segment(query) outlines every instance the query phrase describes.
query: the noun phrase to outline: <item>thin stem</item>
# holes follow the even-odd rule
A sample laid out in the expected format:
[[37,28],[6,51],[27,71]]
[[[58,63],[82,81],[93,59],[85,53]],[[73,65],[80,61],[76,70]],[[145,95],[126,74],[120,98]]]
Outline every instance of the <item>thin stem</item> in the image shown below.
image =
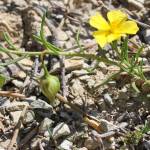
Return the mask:
[[113,79],[123,71],[119,70],[118,72],[112,74],[108,77],[102,81],[103,82],[99,84],[93,89],[95,90],[99,88],[101,86],[105,85],[106,84]]
[[100,62],[106,62],[104,63],[111,65],[109,64],[114,65],[121,67],[120,66],[120,64],[114,61],[109,60],[109,59],[97,56],[93,54],[80,53],[76,53],[68,52],[70,53],[65,52],[61,52],[58,54],[66,56],[75,57],[76,56],[85,58],[99,61]]
[[111,45],[112,47],[116,52],[119,58],[120,58],[120,54],[119,50],[117,46],[117,41],[114,41],[114,43],[113,41]]
[[0,47],[0,51],[5,52],[6,54],[6,52],[18,55],[27,55],[31,56],[40,55],[43,53],[48,54],[49,52],[48,51],[38,52],[26,52],[20,51],[10,50],[6,48]]
[[120,67],[120,65],[116,62],[109,60],[110,59],[100,57],[93,54],[78,53],[68,52],[58,52],[58,54],[52,53],[51,51],[47,50],[45,50],[41,52],[34,52],[36,51],[31,52],[27,52],[17,51],[9,50],[5,48],[0,47],[0,51],[5,52],[6,52],[19,55],[26,55],[24,54],[31,56],[39,55],[43,54],[47,54],[60,55],[73,57],[76,56],[85,58],[104,62],[107,64],[115,65]]

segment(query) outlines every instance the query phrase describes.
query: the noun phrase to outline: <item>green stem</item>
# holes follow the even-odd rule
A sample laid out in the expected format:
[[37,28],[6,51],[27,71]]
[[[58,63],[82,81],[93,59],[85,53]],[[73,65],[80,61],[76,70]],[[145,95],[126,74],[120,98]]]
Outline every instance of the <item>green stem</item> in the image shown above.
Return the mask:
[[13,54],[22,55],[26,55],[24,54],[31,56],[39,55],[44,54],[49,54],[58,55],[62,55],[67,56],[74,57],[76,56],[85,58],[104,62],[107,64],[111,65],[115,65],[119,67],[121,66],[116,62],[109,60],[110,59],[100,57],[93,54],[78,53],[70,52],[60,52],[57,54],[55,54],[48,50],[46,50],[42,52],[27,52],[17,51],[9,50],[5,48],[0,47],[0,51],[4,52],[8,52]]
[[111,43],[112,49],[114,49],[116,52],[119,58],[120,58],[120,54],[119,50],[117,46],[117,41],[115,41]]
[[27,55],[31,56],[40,55],[43,53],[48,54],[49,52],[48,51],[38,52],[27,52],[19,51],[11,50],[4,48],[0,47],[0,51],[5,52],[6,54],[6,52],[18,55]]
[[41,57],[42,67],[44,70],[44,77],[50,76],[49,75],[49,73],[46,66],[44,62],[44,54],[41,54]]
[[97,56],[93,54],[79,53],[65,52],[61,52],[58,54],[66,56],[75,57],[76,56],[85,58],[100,61],[98,62],[103,62],[110,65],[115,65],[119,67],[120,67],[120,64],[114,61],[109,60],[109,59]]
[[103,83],[101,83],[94,88],[94,90],[98,89],[99,87],[105,85],[106,84],[113,79],[122,72],[121,70],[117,72],[112,74],[108,77],[101,82]]

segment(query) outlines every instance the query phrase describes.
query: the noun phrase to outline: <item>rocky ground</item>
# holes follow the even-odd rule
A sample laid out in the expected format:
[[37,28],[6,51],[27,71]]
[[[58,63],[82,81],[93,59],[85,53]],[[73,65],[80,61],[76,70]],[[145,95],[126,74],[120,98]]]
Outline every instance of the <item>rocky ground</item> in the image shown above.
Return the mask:
[[[87,69],[95,66],[97,62],[80,58],[60,58],[51,56],[47,56],[47,66],[50,72],[59,76],[62,84],[61,94],[67,97],[68,101],[72,103],[85,113],[92,117],[100,123],[101,129],[97,131],[94,125],[88,125],[79,112],[71,108],[67,105],[57,100],[55,105],[50,105],[46,97],[41,92],[35,78],[41,76],[42,73],[40,65],[39,57],[25,58],[14,64],[7,64],[11,60],[16,60],[18,56],[4,53],[0,53],[0,62],[8,65],[0,67],[0,73],[7,76],[7,81],[0,93],[0,150],[6,149],[37,150],[121,150],[150,150],[150,90],[143,88],[141,93],[136,93],[130,85],[130,78],[126,75],[121,75],[116,79],[103,86],[96,88],[98,84],[108,77],[113,72],[117,69],[113,66],[109,66],[103,63],[99,63],[94,71],[90,72]],[[75,38],[78,31],[80,28],[80,36],[81,44],[86,48],[87,52],[97,54],[98,47],[92,36],[92,29],[88,22],[90,16],[99,10],[104,16],[110,9],[120,9],[127,13],[131,18],[137,20],[140,30],[137,35],[131,37],[131,40],[138,45],[144,44],[145,48],[141,57],[144,61],[144,65],[148,68],[145,74],[149,79],[150,75],[150,0],[107,0],[103,1],[99,0],[0,0],[0,43],[4,45],[6,44],[3,37],[3,31],[8,32],[17,48],[27,51],[40,51],[44,48],[33,40],[32,36],[39,34],[42,16],[44,11],[47,10],[46,26],[44,26],[46,36],[49,41],[57,46],[69,51],[76,51],[78,50]],[[113,51],[107,46],[106,51],[108,57],[114,57]],[[18,94],[12,96],[11,91]],[[66,66],[63,68],[62,60]],[[130,48],[134,50],[132,43]],[[7,91],[5,94],[3,91]]]

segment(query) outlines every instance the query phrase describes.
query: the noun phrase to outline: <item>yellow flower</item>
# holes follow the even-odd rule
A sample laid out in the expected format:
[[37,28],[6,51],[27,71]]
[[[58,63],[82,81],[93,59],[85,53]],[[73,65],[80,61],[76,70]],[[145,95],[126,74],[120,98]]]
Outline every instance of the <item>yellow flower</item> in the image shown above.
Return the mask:
[[128,21],[127,15],[119,10],[113,10],[107,13],[108,23],[97,11],[96,15],[91,17],[89,22],[91,26],[92,26],[99,30],[93,33],[93,35],[97,42],[101,47],[104,47],[107,43],[111,43],[113,41],[120,39],[121,36],[125,36],[127,34],[136,34],[139,29],[136,23],[137,22],[132,21]]

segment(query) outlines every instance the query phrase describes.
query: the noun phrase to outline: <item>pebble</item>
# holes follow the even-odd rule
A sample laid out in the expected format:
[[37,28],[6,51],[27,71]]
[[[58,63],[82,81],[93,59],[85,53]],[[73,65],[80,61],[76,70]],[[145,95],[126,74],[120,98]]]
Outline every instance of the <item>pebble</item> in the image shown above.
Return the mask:
[[54,121],[48,118],[44,118],[44,119],[41,123],[39,127],[39,132],[42,133],[43,133],[49,129],[47,128],[51,128],[54,122]]
[[33,109],[42,109],[49,110],[51,113],[53,109],[52,106],[43,100],[39,99],[35,99],[31,97],[31,98],[24,100],[27,102],[28,102]]
[[95,140],[92,138],[90,137],[86,139],[84,145],[87,149],[92,150],[94,150],[98,148],[99,147],[99,143]]
[[83,69],[81,70],[76,70],[72,71],[72,74],[77,77],[79,76],[88,74],[89,72]]
[[110,122],[104,119],[100,119],[100,123],[102,131],[105,132],[111,131],[117,129],[118,127]]
[[69,135],[71,132],[68,126],[68,125],[63,122],[61,123],[59,123],[53,130],[52,135],[54,139],[58,139],[60,137]]
[[24,106],[28,106],[30,105],[26,102],[15,102],[9,103],[8,101],[8,103],[1,107],[0,108],[0,112],[3,114],[5,112],[5,108],[8,112],[20,111],[21,110],[22,111],[24,107]]
[[60,144],[59,148],[62,150],[72,150],[73,143],[67,140],[65,140]]
[[26,8],[27,6],[27,4],[25,0],[11,0],[11,3],[15,4],[13,5],[18,7],[16,8],[20,7],[18,8]]
[[104,95],[104,99],[106,103],[110,106],[112,106],[114,104],[112,99],[110,95],[107,93],[105,94]]
[[35,115],[33,111],[32,110],[28,110],[25,115],[23,121],[24,124],[26,124],[30,123],[34,121]]
[[16,80],[12,80],[12,82],[15,86],[19,88],[23,88],[24,84],[22,81]]
[[57,28],[57,32],[55,36],[56,39],[60,41],[66,41],[68,39],[68,35],[63,31],[61,29]]
[[23,111],[13,111],[15,112],[10,112],[10,114],[12,118],[12,119],[15,124],[19,122],[18,121],[22,112]]
[[88,79],[88,83],[87,84],[90,89],[92,89],[96,83],[97,82],[93,79]]
[[142,32],[143,34],[144,39],[146,43],[146,44],[150,44],[150,29],[147,29]]

